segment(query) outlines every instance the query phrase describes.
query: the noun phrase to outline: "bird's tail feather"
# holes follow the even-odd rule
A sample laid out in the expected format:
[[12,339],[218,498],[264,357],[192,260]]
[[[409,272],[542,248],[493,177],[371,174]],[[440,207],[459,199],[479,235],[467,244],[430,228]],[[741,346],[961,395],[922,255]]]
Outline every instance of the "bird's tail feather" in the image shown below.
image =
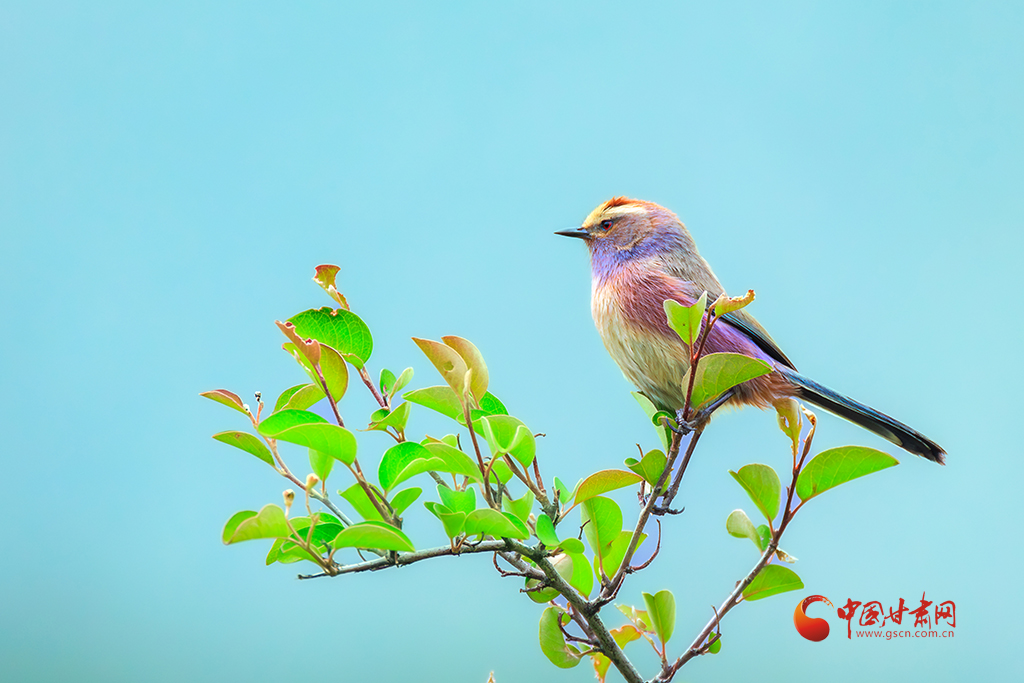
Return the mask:
[[798,388],[797,397],[829,411],[886,439],[906,450],[939,464],[945,464],[945,451],[936,443],[910,427],[870,407],[853,400],[787,368],[777,369]]

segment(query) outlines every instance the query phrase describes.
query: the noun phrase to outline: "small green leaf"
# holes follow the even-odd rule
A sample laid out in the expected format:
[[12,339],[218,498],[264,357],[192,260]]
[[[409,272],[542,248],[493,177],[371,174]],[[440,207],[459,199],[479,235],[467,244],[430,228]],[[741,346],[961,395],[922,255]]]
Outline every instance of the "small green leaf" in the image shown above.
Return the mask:
[[464,512],[454,512],[441,504],[431,501],[425,501],[424,506],[442,522],[445,532],[448,537],[453,539],[460,535],[463,531],[467,514]]
[[240,397],[230,391],[223,389],[200,392],[200,395],[234,409],[244,414],[248,414]]
[[245,511],[237,513],[229,519],[222,533],[222,540],[225,545],[248,540],[270,538],[284,538],[289,536],[290,532],[288,528],[284,511],[278,506],[271,504],[265,506],[257,513],[250,511]]
[[568,581],[570,585],[578,591],[584,598],[588,598],[594,587],[595,576],[592,568],[584,553],[566,553],[571,558],[572,566],[572,574]]
[[716,654],[720,653],[722,640],[721,637],[716,637],[714,641],[709,645],[708,652],[711,654]]
[[413,377],[413,369],[410,367],[404,370],[398,377],[389,391],[389,395],[394,396],[396,395],[406,387]]
[[629,469],[642,477],[652,486],[656,486],[667,465],[667,458],[661,450],[653,449],[645,454],[639,462],[634,458],[627,458],[625,462]]
[[274,467],[274,462],[272,454],[268,448],[255,436],[246,432],[236,431],[226,431],[213,435],[213,438],[221,442],[229,444],[249,453],[270,465]]
[[523,523],[511,514],[501,513],[489,508],[484,508],[473,511],[467,515],[465,523],[465,533],[469,536],[480,535],[488,535],[498,538],[504,538],[525,539],[529,537],[529,532]]
[[315,413],[303,410],[282,410],[265,418],[259,423],[258,430],[262,435],[275,439],[277,434],[287,429],[300,425],[308,424],[327,423],[326,419]]
[[371,355],[373,346],[372,337],[367,326],[357,315],[347,310],[335,310],[328,307],[317,309],[311,309],[300,313],[288,319],[295,327],[298,334],[302,337],[315,339],[340,353],[343,358],[357,368],[362,368]]
[[[695,410],[735,386],[749,380],[772,372],[771,366],[765,361],[734,353],[711,353],[700,358],[691,396],[691,406]],[[684,392],[689,384],[689,369],[681,382]]]
[[667,643],[673,634],[676,616],[676,610],[674,597],[670,590],[663,590],[654,595],[643,593],[644,598],[654,631],[663,643]]
[[508,411],[500,400],[488,391],[479,402],[480,410],[486,415],[507,415]]
[[669,325],[687,346],[692,346],[695,340],[699,337],[702,321],[707,305],[707,292],[704,292],[692,306],[685,306],[672,299],[664,300],[663,305]]
[[482,481],[482,475],[476,462],[460,450],[443,442],[430,442],[423,444],[433,457],[443,463],[435,466],[435,470],[465,476],[475,482]]
[[493,466],[490,466],[490,460],[485,462],[485,467],[491,467],[489,477],[492,481],[495,476],[502,484],[506,484],[513,476],[512,471],[503,459],[495,459]]
[[386,550],[404,551],[413,552],[415,549],[410,539],[400,530],[383,522],[371,521],[359,522],[346,528],[336,536],[332,544],[333,548],[353,547],[358,548],[374,548]]
[[378,476],[381,486],[386,492],[391,490],[394,486],[416,475],[434,468],[435,464],[441,464],[438,459],[432,457],[431,452],[418,443],[408,441],[397,444],[389,449],[383,456],[379,466]]
[[521,521],[525,523],[529,517],[535,498],[533,491],[527,491],[521,498],[513,500],[509,497],[503,498],[503,506],[505,510],[515,516]]
[[559,501],[562,506],[568,506],[572,498],[572,492],[558,477],[554,477],[553,482],[559,497]]
[[714,303],[714,311],[715,315],[720,317],[741,309],[752,303],[755,297],[754,290],[749,290],[745,295],[738,297],[731,297],[727,296],[723,293]]
[[563,539],[558,542],[558,547],[570,554],[580,554],[584,553],[586,549],[582,541],[576,538],[569,537],[571,538]]
[[[633,532],[624,530],[609,544],[602,558],[602,567],[608,576],[613,576],[618,570],[624,558],[629,543]],[[647,537],[646,534],[641,534],[638,539],[637,548],[639,548]]]
[[454,512],[463,512],[468,514],[476,509],[477,503],[475,489],[471,488],[464,491],[457,491],[448,487],[438,486],[437,489],[441,502],[445,507]]
[[870,448],[858,446],[845,446],[827,450],[814,457],[802,470],[796,483],[796,493],[803,500],[807,500],[827,490],[856,478],[899,464],[898,460],[886,453]]
[[577,489],[575,499],[576,504],[607,492],[635,484],[642,481],[642,475],[622,470],[609,469],[600,471],[591,475],[584,480]]
[[306,410],[313,405],[326,396],[320,388],[312,384],[300,384],[285,390],[277,399],[273,412],[277,412],[283,409],[289,409]]
[[768,521],[773,520],[777,514],[780,506],[781,486],[780,480],[774,469],[767,465],[761,464],[749,464],[740,468],[739,472],[729,471],[730,475],[741,485],[751,499]]
[[395,493],[391,501],[391,505],[396,515],[400,515],[422,494],[422,488],[412,487]]
[[537,539],[550,548],[556,548],[560,544],[553,524],[550,518],[545,514],[540,514],[537,518],[535,526]]
[[406,392],[402,395],[404,400],[416,403],[447,416],[464,424],[462,408],[454,391],[449,386],[433,386]]
[[525,466],[530,465],[535,457],[536,449],[535,440],[532,433],[526,425],[516,418],[506,415],[482,416],[479,421],[483,435],[489,445],[492,455],[496,456],[506,454],[510,454]]
[[650,627],[651,619],[648,613],[643,610],[637,610],[635,607],[626,605],[616,605],[616,608],[626,616],[636,628],[643,632],[647,633],[652,632]]
[[760,541],[759,547],[763,551],[767,548],[771,540],[771,529],[766,525],[762,524],[757,526],[756,530]]
[[382,394],[392,394],[392,388],[396,381],[396,376],[389,370],[384,367],[381,371],[379,385]]
[[[383,521],[383,518],[368,496],[364,488],[358,482],[343,491],[338,490],[339,495],[349,503],[355,510],[359,516],[368,521]],[[372,489],[379,498],[383,500],[384,496],[376,487],[370,485]]]
[[761,599],[785,592],[802,589],[804,585],[796,573],[789,569],[778,565],[771,564],[764,567],[742,593],[744,598],[749,601]]
[[332,470],[334,460],[331,456],[319,452],[311,448],[308,451],[309,460],[311,468],[321,481],[326,481]]
[[[265,436],[315,449],[319,452],[337,459],[347,464],[352,464],[356,456],[357,445],[355,437],[347,429],[328,423],[317,415],[305,411],[291,410],[284,410],[270,416],[259,424],[259,432]],[[320,422],[299,422],[293,426],[285,426],[299,419],[306,419],[305,415],[319,418]],[[280,417],[288,419],[275,419]],[[305,414],[299,416],[293,414]]]
[[601,557],[607,554],[613,541],[617,538],[622,530],[622,514],[620,508],[613,500],[602,497],[594,497],[583,502],[581,506],[581,517],[584,533],[591,548],[595,555],[595,563],[598,567],[603,568]]
[[581,657],[579,650],[575,647],[567,644],[559,624],[560,620],[562,625],[568,623],[569,615],[556,608],[550,607],[544,611],[540,620],[539,629],[540,648],[544,654],[557,668],[572,668],[579,664]]
[[726,528],[728,533],[733,536],[739,538],[746,538],[752,541],[755,545],[759,552],[764,550],[761,537],[757,530],[749,518],[743,510],[738,509],[731,512],[727,519]]
[[[653,421],[654,417],[659,413],[659,409],[652,403],[648,397],[639,392],[631,392],[633,396],[644,412],[648,419]],[[668,429],[662,426],[657,426],[660,423],[652,422],[656,426],[659,437],[662,443],[663,449],[668,450],[671,439]]]
[[777,412],[778,422],[780,428],[790,439],[795,453],[799,445],[802,423],[800,405],[796,399],[790,398],[777,401],[774,405]]
[[389,412],[383,409],[374,413],[372,420],[367,429],[367,431],[371,430],[386,431],[389,426],[399,432],[404,432],[408,419],[411,407],[410,402],[404,402],[396,408]]

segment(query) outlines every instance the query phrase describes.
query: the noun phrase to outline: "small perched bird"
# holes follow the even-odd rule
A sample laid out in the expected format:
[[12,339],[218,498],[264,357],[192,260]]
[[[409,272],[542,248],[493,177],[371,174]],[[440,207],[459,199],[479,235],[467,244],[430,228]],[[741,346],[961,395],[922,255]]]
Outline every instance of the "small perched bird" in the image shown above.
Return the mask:
[[[711,303],[725,290],[699,252],[689,232],[674,213],[654,203],[616,196],[598,206],[578,228],[560,231],[555,234],[583,239],[590,249],[592,269],[592,314],[605,346],[625,375],[660,408],[679,411],[686,401],[682,380],[689,367],[690,349],[669,326],[662,303],[670,298],[685,306],[692,306],[706,290]],[[945,452],[938,444],[901,422],[800,375],[791,362],[757,321],[743,309],[724,315],[710,330],[703,352],[732,352],[763,360],[772,366],[773,372],[742,383],[714,401],[706,415],[722,404],[753,405],[765,409],[784,399],[795,398],[814,404],[877,434],[904,449],[943,465]]]

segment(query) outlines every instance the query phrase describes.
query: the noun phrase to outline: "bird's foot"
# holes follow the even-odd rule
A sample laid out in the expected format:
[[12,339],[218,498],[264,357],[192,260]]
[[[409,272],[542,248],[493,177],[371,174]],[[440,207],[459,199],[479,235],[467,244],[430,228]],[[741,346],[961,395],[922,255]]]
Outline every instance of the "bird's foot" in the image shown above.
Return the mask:
[[683,513],[686,508],[674,509],[668,506],[668,504],[652,507],[651,513],[656,516],[673,515],[677,515]]

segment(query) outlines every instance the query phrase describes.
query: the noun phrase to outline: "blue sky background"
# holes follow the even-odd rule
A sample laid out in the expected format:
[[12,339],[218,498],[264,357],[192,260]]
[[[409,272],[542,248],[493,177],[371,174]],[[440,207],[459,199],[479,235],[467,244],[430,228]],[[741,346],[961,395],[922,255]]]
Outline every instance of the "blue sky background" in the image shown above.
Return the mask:
[[[753,312],[806,374],[898,416],[938,440],[950,453],[946,469],[898,452],[903,465],[836,490],[805,508],[785,539],[807,590],[742,606],[728,616],[722,653],[690,663],[679,680],[931,680],[1018,680],[1024,672],[1018,652],[1020,459],[1021,225],[1024,214],[1024,8],[1010,3],[679,3],[275,5],[3,2],[0,6],[0,353],[5,523],[0,526],[0,672],[10,681],[277,681],[322,674],[347,680],[486,680],[591,681],[589,665],[561,673],[537,649],[538,608],[478,556],[444,559],[396,571],[309,582],[295,581],[296,566],[264,568],[265,543],[221,546],[219,529],[233,512],[279,501],[284,482],[256,460],[208,438],[213,432],[246,426],[239,415],[197,396],[217,387],[272,395],[303,380],[272,321],[329,301],[309,279],[316,263],[341,264],[340,286],[376,335],[371,369],[415,367],[414,387],[438,383],[409,337],[460,334],[476,342],[490,363],[493,393],[538,432],[544,471],[570,481],[657,443],[592,326],[584,245],[552,236],[616,193],[658,201],[679,213],[729,291],[758,290]],[[677,653],[755,560],[753,548],[723,531],[728,512],[749,502],[726,472],[754,460],[785,468],[788,450],[771,414],[748,410],[718,416],[701,444],[682,494],[687,513],[667,521],[662,557],[623,589],[623,601],[640,601],[640,591],[672,588],[678,597]],[[958,604],[955,640],[847,641],[833,615],[833,636],[818,645],[799,638],[792,626],[792,608],[806,594],[910,604],[922,593]],[[821,415],[818,446],[886,443],[831,416]],[[417,503],[406,527],[421,546],[443,542],[437,523]],[[414,409],[410,431],[443,434],[445,423]],[[373,405],[355,390],[342,409],[358,425]],[[387,447],[387,436],[361,435],[363,458]],[[637,660],[653,676],[653,657]]]

